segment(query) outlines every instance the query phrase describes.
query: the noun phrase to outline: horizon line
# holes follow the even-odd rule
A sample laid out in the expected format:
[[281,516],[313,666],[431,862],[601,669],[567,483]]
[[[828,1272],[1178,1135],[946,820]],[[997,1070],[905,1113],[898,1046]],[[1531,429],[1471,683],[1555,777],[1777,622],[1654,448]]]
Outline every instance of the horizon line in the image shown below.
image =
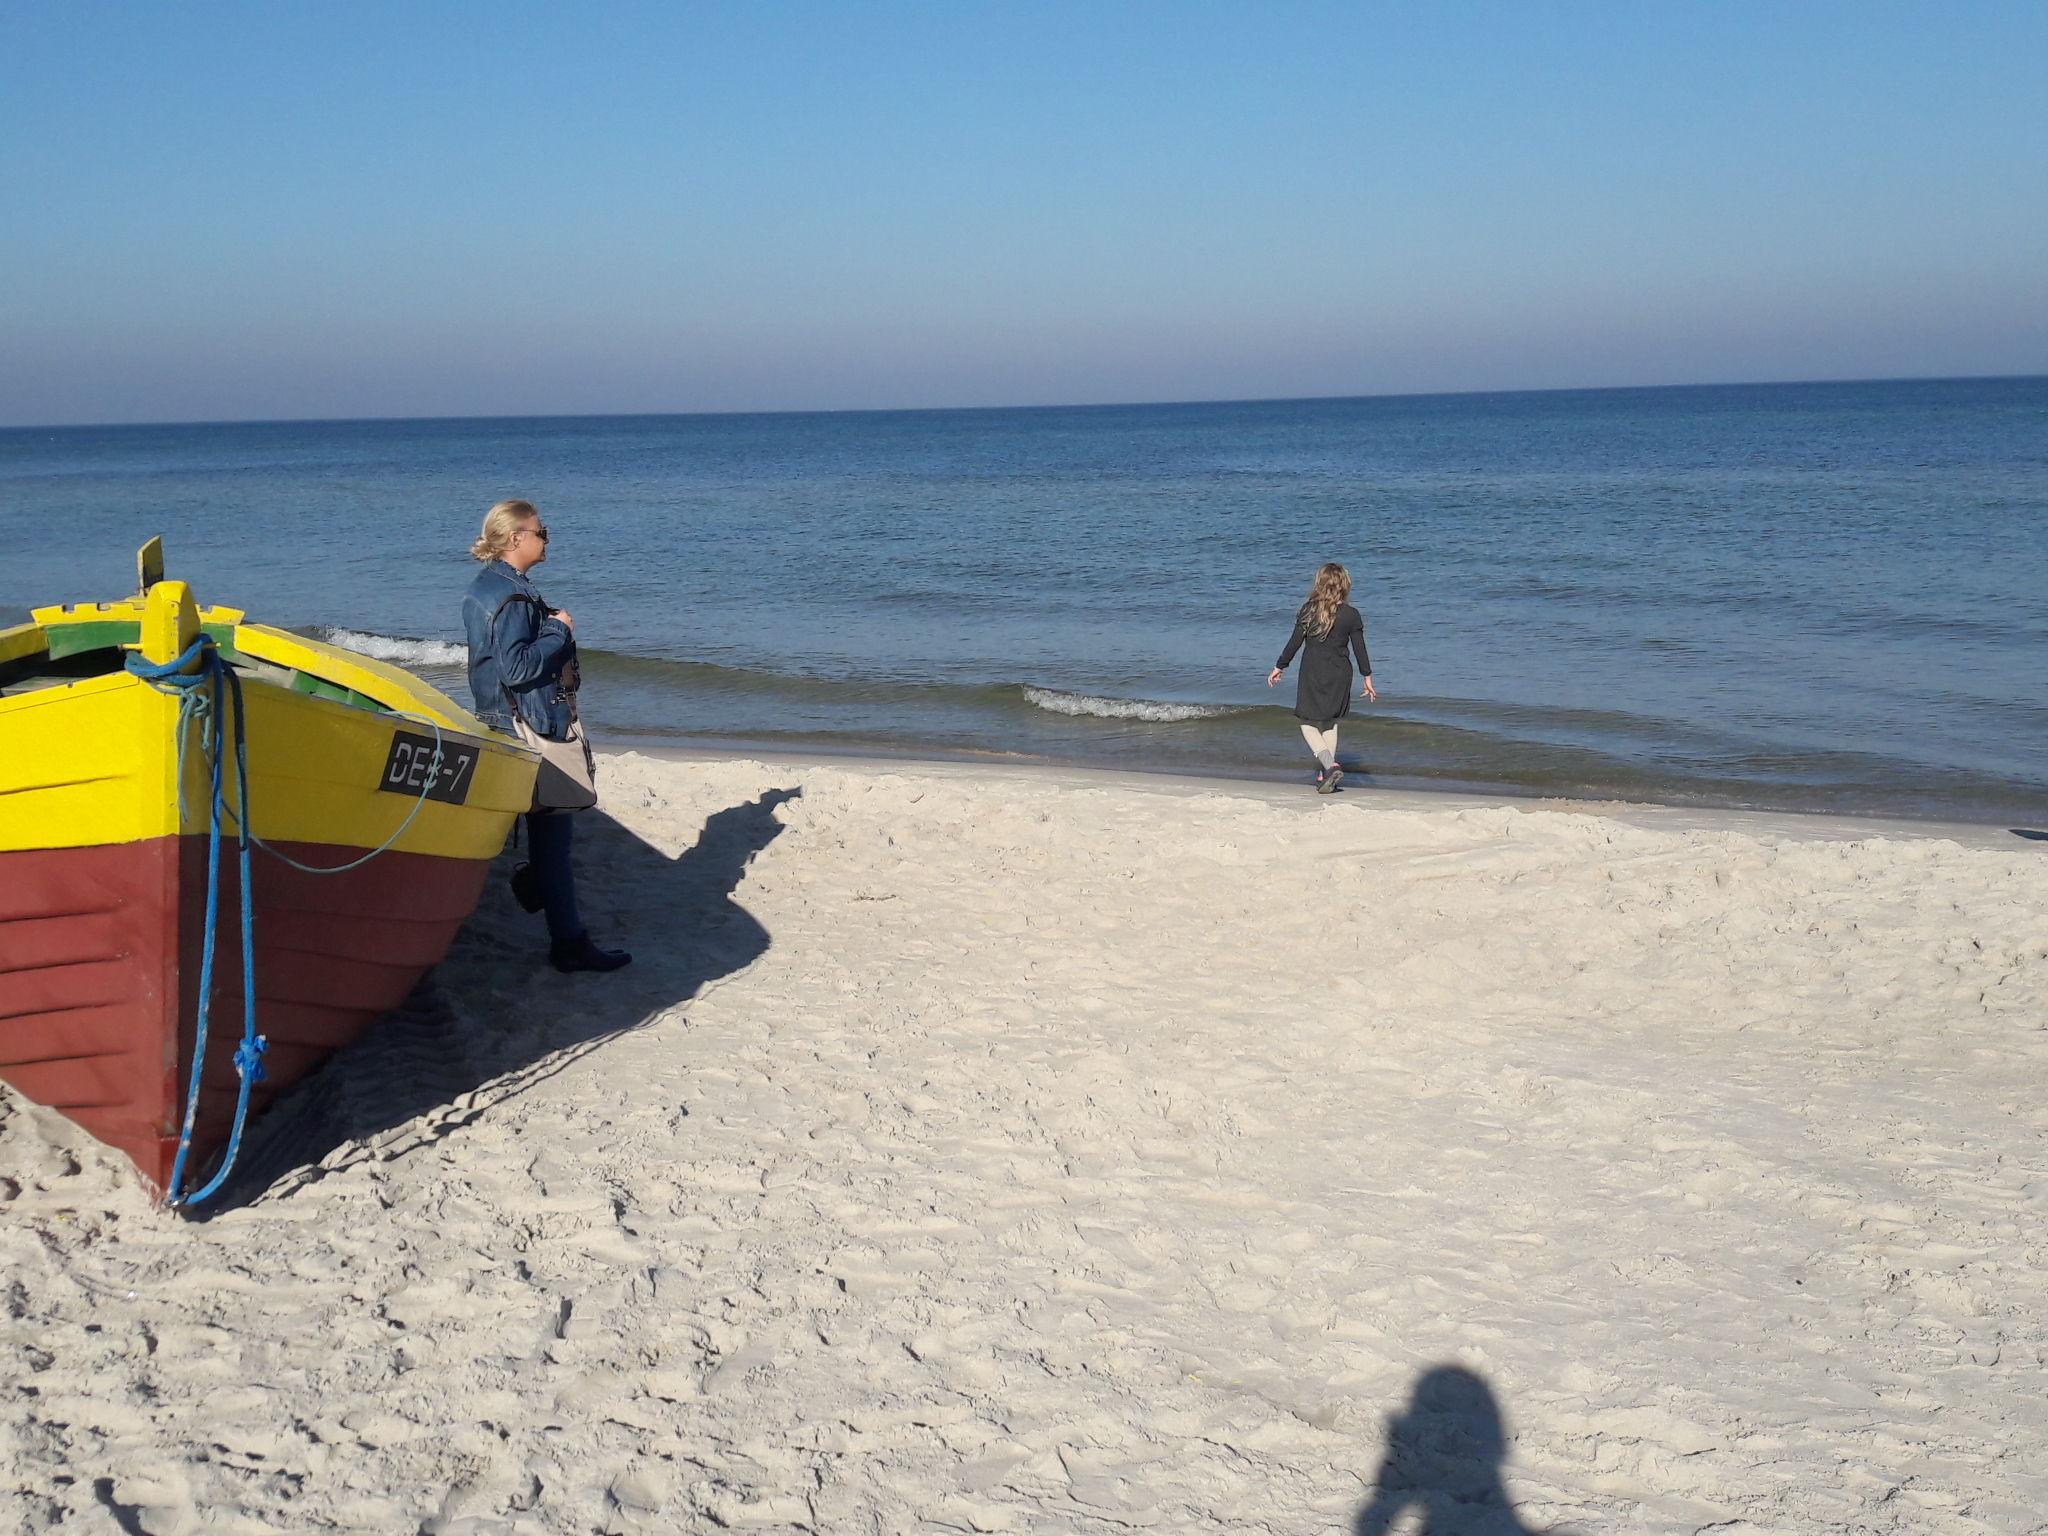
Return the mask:
[[1386,401],[1481,398],[1495,396],[1636,393],[1708,389],[1804,388],[1855,385],[2020,382],[2048,378],[2048,372],[2001,374],[1862,376],[1783,380],[1716,380],[1657,384],[1546,386],[1525,388],[1372,392],[1349,394],[1194,398],[1188,399],[926,406],[874,406],[525,413],[469,413],[402,416],[315,416],[125,420],[0,424],[0,432],[75,431],[138,428],[322,425],[379,425],[405,423],[642,420],[693,418],[791,417],[1101,410],[1326,403],[1366,400]]

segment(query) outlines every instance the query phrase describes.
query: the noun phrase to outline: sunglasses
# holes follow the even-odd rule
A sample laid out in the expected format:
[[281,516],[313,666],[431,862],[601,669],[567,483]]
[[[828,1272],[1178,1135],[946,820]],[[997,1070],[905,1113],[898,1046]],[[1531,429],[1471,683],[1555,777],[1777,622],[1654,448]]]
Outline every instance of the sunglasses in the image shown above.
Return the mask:
[[548,541],[550,536],[548,528],[543,524],[537,524],[533,528],[519,530],[523,533],[529,533],[536,536],[544,543]]

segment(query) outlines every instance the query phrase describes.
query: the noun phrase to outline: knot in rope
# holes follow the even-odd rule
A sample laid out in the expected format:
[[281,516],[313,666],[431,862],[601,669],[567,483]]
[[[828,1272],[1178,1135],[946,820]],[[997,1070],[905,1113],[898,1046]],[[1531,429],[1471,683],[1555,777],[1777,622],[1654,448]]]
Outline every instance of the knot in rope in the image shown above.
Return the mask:
[[262,1081],[266,1075],[263,1060],[268,1048],[267,1037],[257,1036],[252,1038],[245,1038],[236,1049],[234,1060],[238,1073],[252,1083]]
[[[155,664],[132,652],[125,658],[126,669],[153,686],[169,690],[179,698],[176,737],[178,759],[177,790],[181,827],[186,813],[184,775],[190,730],[200,727],[210,776],[210,805],[205,916],[193,1050],[183,1124],[166,1195],[167,1203],[177,1209],[208,1199],[226,1181],[234,1165],[246,1123],[251,1086],[263,1076],[262,1058],[268,1043],[256,1030],[255,947],[246,747],[246,715],[239,676],[228,666],[212,636],[201,632],[175,659]],[[210,1018],[221,889],[220,857],[223,826],[229,815],[224,780],[228,757],[223,689],[231,706],[236,790],[242,966],[243,1039],[232,1056],[240,1083],[228,1146],[217,1170],[203,1188],[187,1193],[183,1185],[197,1117]]]
[[[174,1208],[204,1201],[223,1185],[234,1165],[243,1135],[252,1085],[264,1079],[267,1040],[256,1032],[254,917],[251,849],[259,849],[279,862],[308,875],[329,876],[350,873],[393,848],[419,814],[443,763],[442,725],[430,717],[391,711],[397,718],[415,720],[433,731],[435,746],[428,772],[402,823],[377,848],[335,867],[309,865],[269,845],[254,830],[249,798],[246,716],[241,680],[210,635],[201,632],[177,657],[159,665],[131,652],[124,662],[129,673],[177,695],[177,796],[182,824],[186,818],[185,769],[190,733],[199,730],[211,783],[205,923],[194,1047],[183,1128],[166,1198]],[[243,1038],[232,1056],[240,1083],[230,1137],[218,1169],[204,1187],[188,1194],[183,1191],[185,1167],[197,1117],[202,1068],[206,1051],[220,900],[220,847],[226,828],[234,831],[239,859],[243,985]],[[231,760],[235,784],[232,798],[226,792],[226,770]],[[232,753],[227,740],[232,722]]]

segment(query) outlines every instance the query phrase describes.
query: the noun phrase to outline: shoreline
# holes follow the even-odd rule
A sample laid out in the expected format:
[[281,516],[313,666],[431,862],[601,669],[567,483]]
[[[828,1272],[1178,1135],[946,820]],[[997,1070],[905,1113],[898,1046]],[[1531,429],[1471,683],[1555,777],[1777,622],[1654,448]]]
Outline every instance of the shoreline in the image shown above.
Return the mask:
[[1790,811],[1524,794],[1493,788],[1433,788],[1371,783],[1359,774],[1334,796],[1317,796],[1303,772],[1298,779],[1121,767],[1025,755],[963,752],[940,756],[825,747],[797,750],[770,745],[688,746],[623,735],[596,749],[600,760],[632,754],[662,762],[840,767],[973,780],[1001,780],[1079,788],[1121,788],[1168,796],[1226,794],[1270,804],[1317,809],[1340,805],[1424,811],[1497,809],[1591,815],[1645,830],[1727,832],[1810,841],[1859,841],[1873,838],[1946,840],[1971,848],[2002,852],[2037,844],[2048,852],[2048,828],[1849,812]]

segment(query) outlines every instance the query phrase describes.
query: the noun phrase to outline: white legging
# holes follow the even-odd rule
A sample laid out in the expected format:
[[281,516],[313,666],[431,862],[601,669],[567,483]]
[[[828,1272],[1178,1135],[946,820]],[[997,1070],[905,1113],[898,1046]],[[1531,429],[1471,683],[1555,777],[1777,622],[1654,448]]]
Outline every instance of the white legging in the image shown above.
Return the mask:
[[1309,749],[1323,767],[1328,768],[1334,766],[1336,761],[1337,729],[1334,724],[1327,729],[1320,729],[1308,723],[1301,723],[1300,730]]

